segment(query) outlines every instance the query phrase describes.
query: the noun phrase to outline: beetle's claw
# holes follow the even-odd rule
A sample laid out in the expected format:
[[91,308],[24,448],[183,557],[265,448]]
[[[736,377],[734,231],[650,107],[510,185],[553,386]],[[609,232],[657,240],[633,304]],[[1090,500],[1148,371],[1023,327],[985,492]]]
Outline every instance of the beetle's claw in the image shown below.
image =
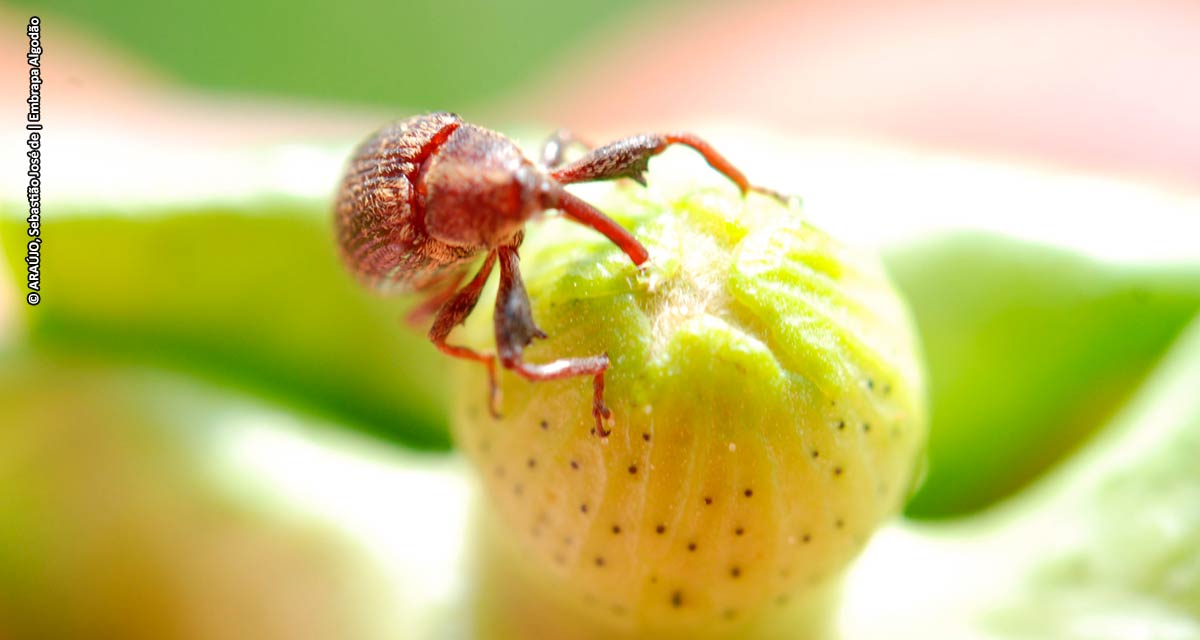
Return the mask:
[[500,411],[502,393],[497,380],[495,368],[495,359],[494,357],[487,362],[487,366],[489,383],[489,395],[488,410],[493,419],[499,420],[503,417]]
[[602,438],[606,438],[611,434],[612,430],[606,426],[613,424],[612,411],[604,404],[602,399],[597,399],[594,403],[593,410],[596,426],[594,431],[596,435]]
[[799,201],[798,197],[794,195],[788,194],[775,190],[759,186],[750,186],[748,191],[753,191],[774,199],[785,205],[789,206],[795,202]]
[[612,432],[612,430],[605,427],[605,420],[610,416],[602,416],[599,414],[595,414],[596,426],[593,431],[599,438],[607,438]]

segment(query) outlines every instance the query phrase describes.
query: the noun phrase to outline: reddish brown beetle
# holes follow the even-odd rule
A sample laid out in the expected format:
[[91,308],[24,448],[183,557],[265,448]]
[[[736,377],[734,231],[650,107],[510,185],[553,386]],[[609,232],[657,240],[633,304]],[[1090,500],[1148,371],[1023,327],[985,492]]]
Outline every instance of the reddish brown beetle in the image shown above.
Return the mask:
[[[526,363],[521,354],[534,338],[547,337],[533,321],[529,299],[520,276],[518,252],[527,219],[550,208],[609,237],[638,267],[648,259],[647,251],[630,233],[591,205],[564,190],[564,184],[629,177],[643,184],[649,159],[676,143],[698,150],[710,165],[736,183],[743,193],[754,189],[777,195],[750,185],[745,176],[703,140],[689,133],[646,134],[626,138],[591,151],[578,160],[562,166],[564,147],[579,140],[561,130],[544,145],[541,166],[528,161],[514,142],[500,134],[462,121],[452,113],[431,113],[394,123],[380,130],[357,149],[350,162],[336,204],[337,235],[345,263],[367,284],[382,291],[427,293],[431,295],[411,317],[422,321],[435,314],[429,338],[437,348],[448,355],[482,362],[489,372],[492,415],[498,415],[499,396],[495,367],[496,357],[446,343],[449,333],[471,313],[496,262],[500,267],[500,281],[494,316],[497,355],[502,366],[534,381],[593,375],[593,410],[598,435],[608,435],[603,423],[611,414],[604,402],[604,374],[609,364],[608,355],[563,359],[543,364]],[[482,254],[483,264],[466,286],[460,286],[470,267]]]

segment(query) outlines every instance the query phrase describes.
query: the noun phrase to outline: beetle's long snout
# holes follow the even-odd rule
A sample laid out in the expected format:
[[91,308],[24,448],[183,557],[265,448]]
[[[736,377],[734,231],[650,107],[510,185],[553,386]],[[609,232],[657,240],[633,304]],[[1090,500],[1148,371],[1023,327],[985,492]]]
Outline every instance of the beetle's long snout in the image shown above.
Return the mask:
[[648,251],[630,232],[590,204],[575,196],[560,187],[557,191],[557,206],[566,216],[579,223],[594,229],[604,235],[622,250],[636,266],[642,266],[649,258]]

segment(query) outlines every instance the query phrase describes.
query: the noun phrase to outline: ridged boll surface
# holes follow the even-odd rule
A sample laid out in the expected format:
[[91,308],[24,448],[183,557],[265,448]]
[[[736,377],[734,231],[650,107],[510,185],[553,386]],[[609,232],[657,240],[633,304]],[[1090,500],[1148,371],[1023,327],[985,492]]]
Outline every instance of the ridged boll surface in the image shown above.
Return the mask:
[[[454,433],[485,486],[494,541],[521,570],[509,590],[542,600],[546,608],[574,611],[582,627],[562,637],[731,637],[770,626],[835,581],[882,521],[896,512],[909,494],[924,441],[926,421],[920,359],[907,311],[874,258],[848,249],[802,220],[800,213],[763,198],[699,194],[671,203],[641,203],[627,189],[608,206],[650,249],[651,266],[641,273],[604,241],[561,225],[547,225],[528,243],[522,257],[536,321],[551,337],[527,351],[531,362],[606,352],[612,358],[607,398],[614,413],[613,436],[603,440],[592,434],[589,381],[576,379],[534,384],[503,373],[503,420],[492,419],[484,404],[482,367],[460,365]],[[490,327],[485,316],[468,325],[469,342],[486,346]],[[524,631],[554,638],[564,630],[537,626]]]

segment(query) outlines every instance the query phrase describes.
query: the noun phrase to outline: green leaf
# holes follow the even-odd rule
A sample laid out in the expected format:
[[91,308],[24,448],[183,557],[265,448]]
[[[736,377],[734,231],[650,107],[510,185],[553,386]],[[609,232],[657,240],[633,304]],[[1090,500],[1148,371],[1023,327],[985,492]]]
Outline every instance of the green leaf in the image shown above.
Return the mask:
[[[42,303],[34,309],[21,305],[30,341],[45,348],[101,353],[113,360],[151,362],[253,390],[298,410],[313,412],[385,440],[414,448],[446,450],[449,444],[445,426],[442,360],[421,334],[402,323],[404,310],[397,300],[381,300],[353,281],[337,259],[325,203],[310,201],[264,202],[252,199],[234,206],[162,207],[123,214],[79,206],[56,208],[43,227]],[[6,253],[13,273],[24,275],[23,221],[12,215],[0,217]]]
[[847,637],[1000,638],[1053,638],[1089,640],[1130,637],[1200,639],[1200,419],[1200,320],[1193,320],[1127,402],[1079,451],[1015,496],[982,513],[940,522],[903,522],[881,535],[849,578],[843,620]]
[[1011,508],[1012,528],[1041,528],[1047,542],[1026,578],[1026,588],[1015,594],[996,619],[1000,625],[1023,634],[1034,628],[1061,638],[1083,638],[1095,635],[1086,629],[1118,625],[1139,629],[1148,637],[1200,638],[1200,394],[1200,322],[1193,322],[1138,393],[1089,448]]
[[963,233],[894,249],[885,262],[911,305],[926,352],[932,399],[928,476],[908,508],[908,515],[921,518],[952,516],[979,509],[1019,490],[1090,436],[1120,407],[1200,307],[1200,264],[1167,265],[1103,263],[1061,249],[988,235]]

